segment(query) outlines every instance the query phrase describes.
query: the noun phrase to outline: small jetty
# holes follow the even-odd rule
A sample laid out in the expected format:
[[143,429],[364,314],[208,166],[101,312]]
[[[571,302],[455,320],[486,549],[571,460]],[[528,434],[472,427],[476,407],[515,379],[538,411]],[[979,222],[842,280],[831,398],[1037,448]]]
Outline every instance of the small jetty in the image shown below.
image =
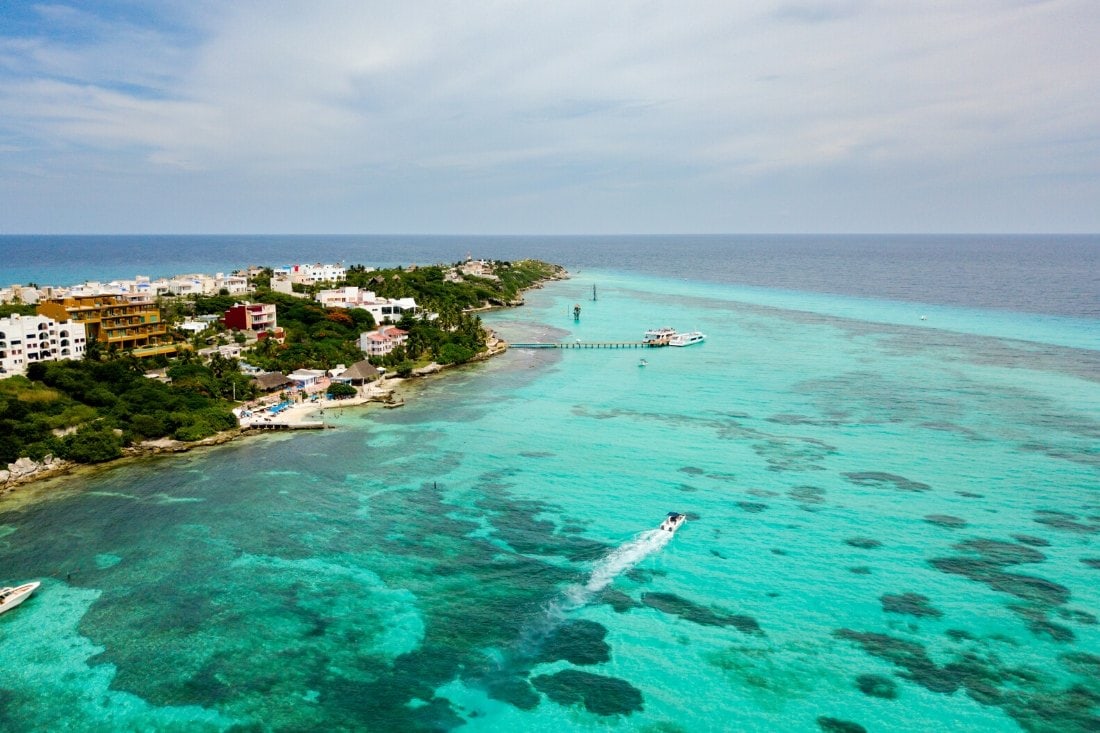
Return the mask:
[[662,343],[642,341],[576,341],[574,342],[541,342],[513,343],[508,346],[515,349],[624,349],[651,348],[667,346],[667,342]]

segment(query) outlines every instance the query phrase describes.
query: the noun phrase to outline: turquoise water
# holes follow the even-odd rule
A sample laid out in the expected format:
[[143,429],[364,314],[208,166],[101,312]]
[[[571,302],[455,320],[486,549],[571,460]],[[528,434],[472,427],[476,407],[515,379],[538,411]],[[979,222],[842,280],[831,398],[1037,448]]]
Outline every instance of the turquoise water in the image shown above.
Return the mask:
[[[55,492],[21,492],[0,502],[0,579],[43,579],[34,598],[0,619],[0,730],[441,730],[840,731],[844,720],[874,731],[1085,731],[1100,727],[1100,481],[1100,373],[1094,320],[950,308],[587,271],[528,295],[528,306],[486,318],[511,341],[633,339],[655,325],[703,330],[708,341],[687,349],[520,351],[415,385],[403,410],[354,409],[326,416],[339,430],[252,438],[211,450],[151,460],[59,482]],[[690,514],[674,538],[652,530],[670,510]]]

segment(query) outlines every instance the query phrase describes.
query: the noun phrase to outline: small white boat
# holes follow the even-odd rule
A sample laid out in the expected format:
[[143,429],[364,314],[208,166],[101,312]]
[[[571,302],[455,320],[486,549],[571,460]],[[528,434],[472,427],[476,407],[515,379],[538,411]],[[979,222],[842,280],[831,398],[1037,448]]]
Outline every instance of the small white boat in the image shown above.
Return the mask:
[[686,521],[686,515],[675,512],[669,512],[669,513],[665,520],[660,525],[659,530],[674,532]]
[[40,586],[40,582],[32,582],[16,587],[6,587],[0,588],[0,614],[1,614],[19,605],[28,597]]
[[699,331],[692,331],[690,332],[677,333],[670,338],[669,343],[670,346],[688,346],[705,341],[706,335]]
[[648,365],[648,361],[644,358],[639,361],[638,367],[644,367]]

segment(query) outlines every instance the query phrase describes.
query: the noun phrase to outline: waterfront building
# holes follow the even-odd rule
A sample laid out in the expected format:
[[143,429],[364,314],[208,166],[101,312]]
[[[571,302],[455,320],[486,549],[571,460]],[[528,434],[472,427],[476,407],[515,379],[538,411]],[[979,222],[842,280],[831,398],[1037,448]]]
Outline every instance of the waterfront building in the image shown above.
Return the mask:
[[237,303],[225,312],[223,319],[225,326],[230,329],[256,332],[273,331],[277,330],[277,308],[275,304],[255,303]]
[[355,286],[348,286],[340,288],[319,291],[314,298],[326,308],[358,308],[366,310],[372,314],[376,323],[396,322],[406,313],[417,314],[421,311],[412,297],[398,298],[379,298],[374,291],[362,290]]
[[69,320],[82,323],[86,330],[88,343],[94,341],[107,348],[114,347],[127,351],[140,358],[163,354],[167,355],[175,353],[177,349],[154,301],[147,297],[129,299],[118,295],[71,295],[64,298],[47,301],[38,305],[37,313],[59,322]]
[[25,373],[30,363],[68,359],[83,359],[86,348],[86,330],[83,324],[68,319],[60,321],[41,315],[26,316],[15,314],[0,319],[0,378]]
[[346,369],[334,370],[332,377],[332,382],[348,384],[354,386],[360,386],[376,380],[381,376],[380,371],[366,360],[357,362]]
[[359,344],[361,351],[369,356],[384,356],[390,353],[396,348],[405,344],[407,340],[407,331],[391,326],[360,334]]
[[287,375],[287,378],[295,384],[299,390],[310,393],[326,389],[329,383],[329,379],[326,370],[306,369],[299,369]]

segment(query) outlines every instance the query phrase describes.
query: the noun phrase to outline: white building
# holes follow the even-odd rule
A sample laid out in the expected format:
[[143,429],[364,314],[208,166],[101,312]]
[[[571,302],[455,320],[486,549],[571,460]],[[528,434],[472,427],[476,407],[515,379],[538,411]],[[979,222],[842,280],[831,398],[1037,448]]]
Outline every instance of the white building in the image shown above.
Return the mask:
[[34,362],[84,358],[86,347],[86,333],[84,324],[73,321],[59,322],[45,316],[30,316],[13,315],[0,319],[0,376],[4,377],[26,373],[28,365]]
[[327,282],[340,282],[346,279],[346,268],[339,264],[297,264],[273,269],[273,279],[288,279],[295,284],[313,284]]
[[319,291],[315,299],[325,307],[346,308],[358,308],[366,310],[372,314],[376,323],[396,322],[406,313],[415,314],[420,312],[414,298],[409,297],[396,299],[378,298],[373,291],[361,290],[354,286]]
[[407,342],[407,331],[391,326],[360,334],[359,345],[361,350],[368,356],[383,356],[390,353],[396,348],[403,345]]

